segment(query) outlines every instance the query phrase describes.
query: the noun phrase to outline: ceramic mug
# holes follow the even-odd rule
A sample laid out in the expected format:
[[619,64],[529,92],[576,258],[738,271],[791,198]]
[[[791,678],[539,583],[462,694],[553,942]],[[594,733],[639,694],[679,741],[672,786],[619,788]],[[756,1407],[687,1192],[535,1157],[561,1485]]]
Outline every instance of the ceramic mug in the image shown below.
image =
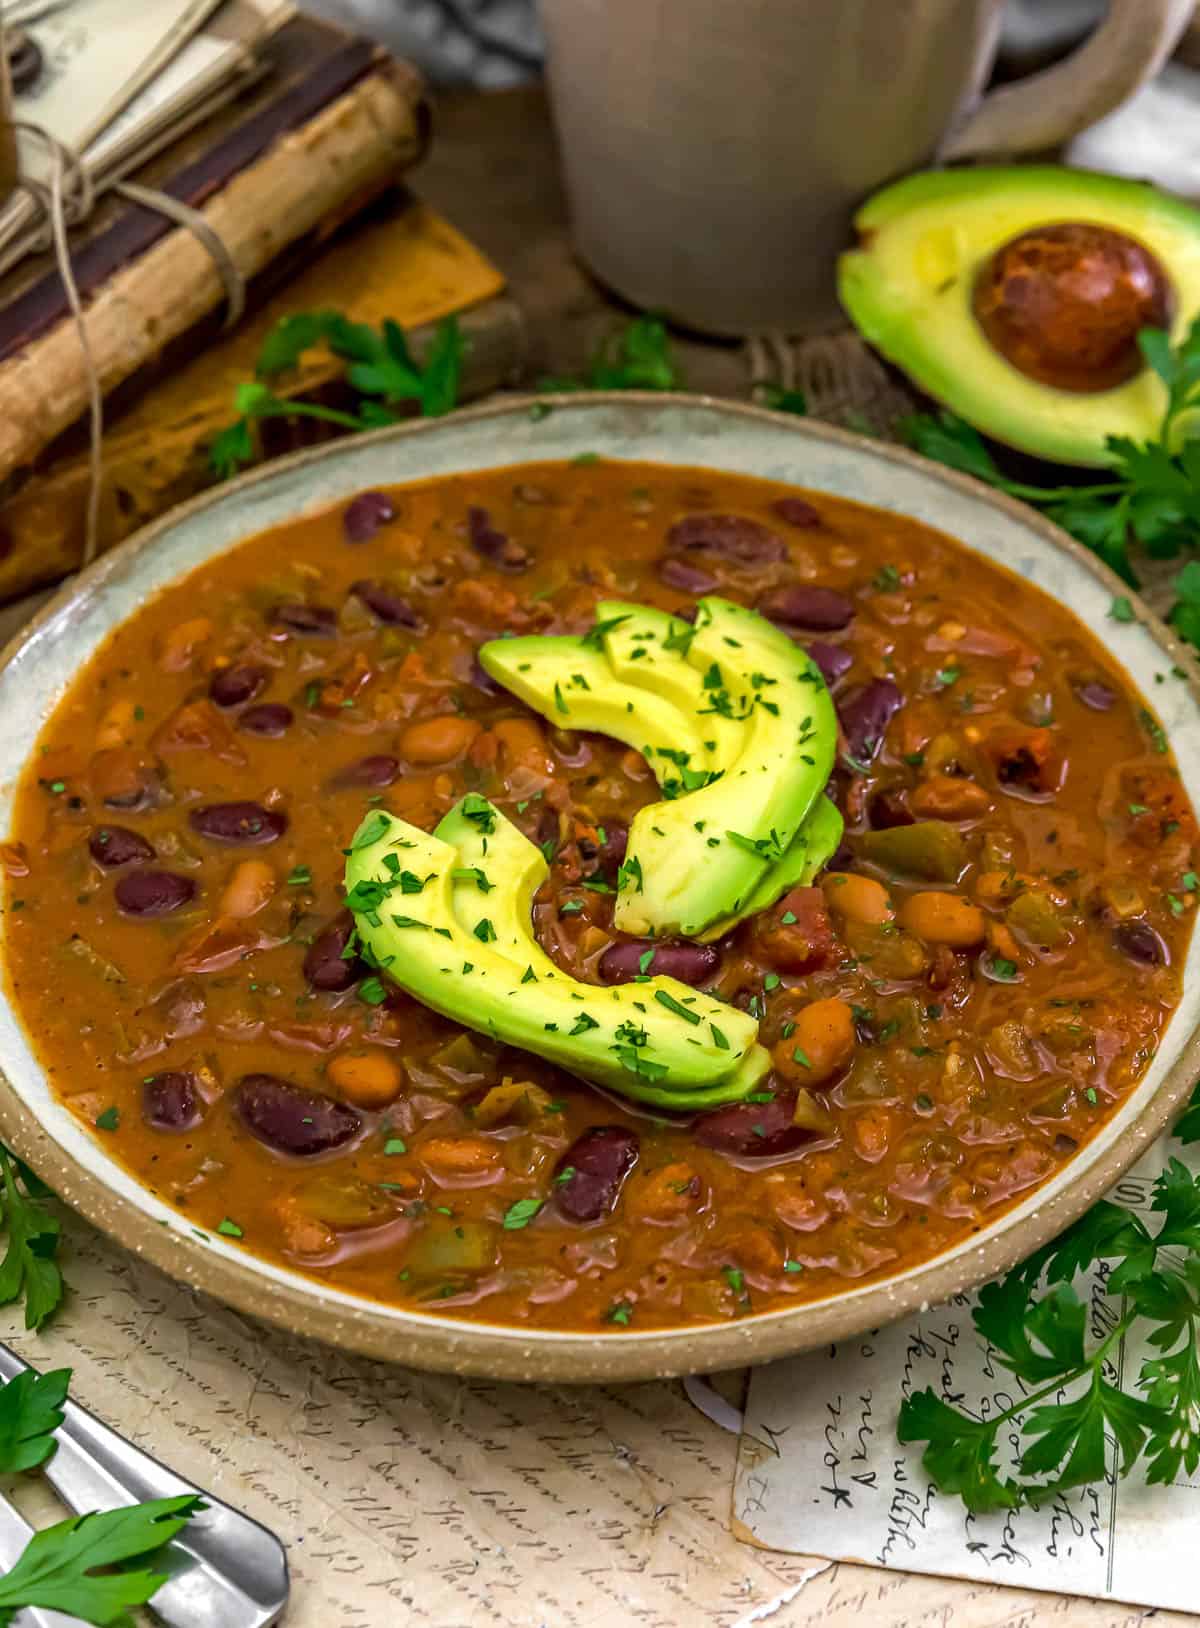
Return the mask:
[[834,290],[835,256],[846,246],[853,209],[881,184],[938,159],[995,157],[1050,149],[1114,109],[1162,64],[1194,11],[1195,0],[1111,0],[1107,17],[1073,56],[1027,79],[980,96],[994,59],[1003,0],[541,0],[553,110],[558,128],[577,251],[601,280],[634,303],[706,332],[820,331],[840,323]]

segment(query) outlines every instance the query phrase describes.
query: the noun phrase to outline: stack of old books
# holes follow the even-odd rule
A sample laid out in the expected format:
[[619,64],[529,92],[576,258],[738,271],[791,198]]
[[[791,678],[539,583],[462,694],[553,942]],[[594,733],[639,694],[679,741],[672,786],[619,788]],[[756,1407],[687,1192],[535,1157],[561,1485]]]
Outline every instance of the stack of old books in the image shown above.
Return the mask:
[[[497,271],[460,233],[409,194],[403,183],[431,139],[429,112],[417,73],[370,45],[268,0],[82,0],[47,10],[31,0],[11,0],[4,7],[18,118],[49,130],[85,167],[98,195],[88,217],[70,232],[70,259],[105,403],[99,545],[105,548],[214,479],[206,448],[230,418],[234,387],[251,376],[263,338],[283,314],[336,308],[354,321],[377,324],[388,316],[406,330],[419,357],[437,320],[457,312],[468,341],[463,394],[478,394],[504,383],[520,360],[521,324]],[[83,559],[89,482],[88,429],[89,373],[59,267],[46,245],[45,216],[29,192],[19,192],[0,209],[0,602],[67,574]],[[288,396],[327,389],[340,364],[319,354],[288,380]],[[56,161],[44,140],[23,137],[22,171],[45,189]],[[247,309],[231,332],[225,330],[231,278],[222,258],[232,261]],[[202,231],[179,221],[171,201],[203,216]],[[10,18],[29,6],[32,19],[13,42]],[[204,241],[209,232],[219,238],[220,257]]]

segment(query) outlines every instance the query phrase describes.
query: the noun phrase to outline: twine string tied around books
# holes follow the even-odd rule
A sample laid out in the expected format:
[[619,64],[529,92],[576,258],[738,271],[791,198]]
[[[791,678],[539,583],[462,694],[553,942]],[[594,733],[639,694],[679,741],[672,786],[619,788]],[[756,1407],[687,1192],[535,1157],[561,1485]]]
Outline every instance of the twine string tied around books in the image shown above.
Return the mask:
[[[89,480],[83,565],[91,563],[98,549],[100,508],[103,486],[103,391],[90,343],[84,310],[71,259],[69,227],[90,218],[97,197],[90,172],[77,154],[40,125],[25,121],[12,121],[12,129],[43,144],[50,157],[51,173],[48,185],[21,172],[16,187],[26,192],[41,211],[44,223],[40,248],[52,248],[79,340],[87,384],[89,427]],[[225,329],[233,326],[245,310],[246,284],[225,242],[203,214],[165,192],[133,182],[117,182],[111,188],[128,202],[155,210],[190,231],[211,257],[222,282],[226,299]]]

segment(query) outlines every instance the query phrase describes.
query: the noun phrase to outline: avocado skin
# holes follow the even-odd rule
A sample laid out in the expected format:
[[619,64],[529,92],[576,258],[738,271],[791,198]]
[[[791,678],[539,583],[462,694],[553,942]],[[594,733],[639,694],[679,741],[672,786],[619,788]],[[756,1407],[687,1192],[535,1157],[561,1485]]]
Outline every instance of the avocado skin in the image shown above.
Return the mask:
[[1156,438],[1166,404],[1166,389],[1149,368],[1114,389],[1080,394],[1039,383],[1013,368],[988,342],[970,307],[976,279],[998,248],[1038,226],[1077,221],[1108,227],[1142,243],[1158,259],[1171,283],[1175,305],[1170,334],[1177,343],[1200,311],[1200,211],[1143,183],[1046,165],[937,171],[908,177],[871,196],[854,218],[860,244],[839,258],[838,277],[840,301],[862,335],[927,393],[994,439],[1045,459],[1100,468],[1114,462],[1107,438],[1126,435],[1139,443]]
[[[445,817],[438,831],[471,838],[460,847],[378,810],[366,815],[346,853],[347,900],[365,956],[378,970],[423,1003],[464,1025],[541,1056],[620,1095],[677,1111],[692,1111],[742,1100],[770,1069],[770,1056],[756,1041],[757,1023],[746,1014],[672,979],[659,976],[613,988],[582,984],[554,966],[534,939],[530,917],[532,897],[548,873],[542,853],[483,797],[467,797]],[[487,890],[465,871],[482,870]],[[700,1020],[692,1023],[677,1011],[681,1005]],[[645,1035],[641,1045],[630,1042],[631,1030]],[[726,1044],[715,1040],[714,1023]],[[649,1066],[642,1074],[630,1062]]]

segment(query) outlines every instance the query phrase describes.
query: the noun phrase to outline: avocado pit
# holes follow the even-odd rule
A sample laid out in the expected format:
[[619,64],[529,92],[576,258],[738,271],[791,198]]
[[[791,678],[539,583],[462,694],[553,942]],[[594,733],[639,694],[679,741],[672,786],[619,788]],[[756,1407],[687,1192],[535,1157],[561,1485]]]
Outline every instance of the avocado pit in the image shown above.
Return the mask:
[[1139,329],[1168,325],[1174,303],[1170,284],[1158,259],[1133,237],[1107,227],[1085,222],[1062,222],[1033,228],[1002,245],[985,265],[974,287],[973,312],[989,342],[1010,364],[1027,377],[1061,390],[1086,393],[1111,389],[1134,377],[1144,365],[1136,342]]

